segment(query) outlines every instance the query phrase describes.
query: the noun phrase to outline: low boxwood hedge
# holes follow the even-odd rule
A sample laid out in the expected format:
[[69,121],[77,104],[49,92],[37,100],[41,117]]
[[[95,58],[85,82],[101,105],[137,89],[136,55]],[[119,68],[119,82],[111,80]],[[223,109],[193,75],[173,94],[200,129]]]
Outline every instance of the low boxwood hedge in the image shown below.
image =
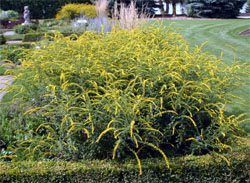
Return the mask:
[[198,156],[189,156],[174,158],[170,158],[170,169],[166,168],[164,161],[159,159],[145,159],[143,165],[143,174],[139,176],[137,164],[134,160],[130,160],[121,163],[107,160],[97,161],[98,160],[77,162],[69,161],[58,161],[54,160],[46,161],[40,161],[9,162],[0,162],[0,181],[7,183],[13,182],[24,183],[30,183],[34,182],[44,183],[67,182],[74,183],[89,182],[93,183],[98,182],[107,183],[114,182],[147,183],[167,183],[186,182],[190,183],[194,182],[207,183],[213,183],[217,182],[230,183],[234,182],[245,183],[250,182],[250,157],[248,153],[250,148],[247,147],[224,155],[230,160],[230,166],[222,159],[217,156],[210,155]]
[[[45,32],[37,32],[35,33],[28,33],[23,35],[23,37],[22,41],[25,42],[36,42],[41,40],[44,39],[45,36],[50,37],[54,37],[55,35],[55,33],[53,32],[43,33]],[[68,36],[74,33],[70,32],[67,32],[65,33],[60,33],[63,34],[64,36]]]
[[16,46],[18,48],[23,48],[27,49],[32,48],[32,46],[33,42],[22,42],[18,43],[12,43],[11,46]]
[[28,34],[24,34],[23,37],[22,41],[25,42],[34,42],[39,41],[44,37],[45,33],[26,33]]

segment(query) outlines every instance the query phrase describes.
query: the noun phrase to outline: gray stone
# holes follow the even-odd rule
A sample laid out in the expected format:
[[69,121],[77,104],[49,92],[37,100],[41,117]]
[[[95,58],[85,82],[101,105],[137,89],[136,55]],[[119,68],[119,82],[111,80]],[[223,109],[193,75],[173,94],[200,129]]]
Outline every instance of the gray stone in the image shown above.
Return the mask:
[[23,41],[21,40],[7,40],[6,43],[7,44],[20,43]]
[[1,89],[2,89],[8,85],[10,85],[14,80],[13,81],[13,76],[0,76],[0,102],[1,102],[3,95],[4,97],[5,92],[3,90],[1,93]]
[[11,35],[15,35],[16,34],[15,31],[6,31],[8,32],[4,32],[3,35],[6,36]]

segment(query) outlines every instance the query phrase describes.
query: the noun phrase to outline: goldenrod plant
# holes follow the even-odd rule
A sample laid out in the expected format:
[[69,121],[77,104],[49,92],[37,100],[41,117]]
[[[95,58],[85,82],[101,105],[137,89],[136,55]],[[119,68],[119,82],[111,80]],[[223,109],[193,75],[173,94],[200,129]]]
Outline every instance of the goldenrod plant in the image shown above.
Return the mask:
[[9,158],[13,161],[20,159],[60,158],[65,159],[97,159],[123,159],[134,156],[138,164],[140,174],[142,174],[141,158],[162,156],[167,167],[170,167],[167,156],[171,150],[181,154],[191,153],[196,154],[212,153],[230,163],[221,153],[231,149],[235,143],[244,142],[239,124],[245,122],[242,118],[244,114],[237,116],[233,115],[226,115],[227,105],[234,102],[235,97],[230,94],[231,89],[245,83],[244,79],[250,76],[249,64],[237,61],[231,66],[226,65],[221,59],[202,51],[202,47],[191,48],[176,31],[158,24],[151,26],[137,27],[133,29],[114,29],[109,33],[88,31],[79,36],[73,35],[65,37],[57,33],[51,42],[41,41],[39,47],[27,53],[20,69],[11,72],[17,81],[4,89],[5,91],[14,95],[12,103],[21,102],[26,118],[36,116],[35,126],[27,127],[30,133],[25,133],[25,139],[13,142],[7,150],[11,155],[6,154],[5,158]]

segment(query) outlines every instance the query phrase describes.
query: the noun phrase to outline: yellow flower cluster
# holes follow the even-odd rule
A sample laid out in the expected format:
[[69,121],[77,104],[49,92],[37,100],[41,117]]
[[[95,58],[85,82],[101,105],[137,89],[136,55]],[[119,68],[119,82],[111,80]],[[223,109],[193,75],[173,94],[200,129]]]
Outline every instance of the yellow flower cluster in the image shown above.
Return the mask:
[[58,12],[56,15],[56,19],[72,19],[76,18],[76,17],[81,15],[81,14],[87,17],[88,18],[92,18],[96,17],[96,12],[95,5],[86,4],[76,3],[71,3],[64,5]]

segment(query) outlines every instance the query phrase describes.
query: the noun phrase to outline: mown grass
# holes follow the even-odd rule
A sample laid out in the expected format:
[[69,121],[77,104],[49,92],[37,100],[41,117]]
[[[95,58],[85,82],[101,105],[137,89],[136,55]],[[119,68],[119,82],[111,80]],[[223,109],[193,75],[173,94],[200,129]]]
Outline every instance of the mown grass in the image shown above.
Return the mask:
[[250,28],[250,21],[243,19],[232,19],[228,20],[165,20],[164,24],[168,26],[171,24],[173,28],[178,28],[178,32],[182,34],[185,40],[189,42],[191,46],[201,45],[206,41],[209,43],[204,47],[204,51],[208,51],[215,55],[219,57],[223,51],[223,58],[228,64],[232,64],[234,57],[234,52],[232,48],[234,48],[236,52],[236,59],[241,60],[246,62],[250,62],[250,51],[249,53],[250,45],[250,37],[242,36],[241,37],[240,32]]
[[[231,19],[223,20],[220,19],[216,20],[163,20],[164,25],[169,26],[171,25],[173,29],[178,29],[178,31],[191,46],[201,46],[204,42],[208,42],[203,48],[203,50],[219,57],[223,54],[223,59],[228,65],[232,64],[234,60],[239,60],[250,63],[250,37],[242,36],[239,34],[243,31],[250,28],[250,21],[247,19]],[[246,117],[250,118],[250,84],[246,84],[245,87],[237,88],[231,93],[236,94],[244,99],[245,108],[238,105],[234,105],[230,106],[229,112],[232,113],[237,114],[241,112],[246,112],[247,116]],[[250,133],[250,121],[249,121],[245,123],[244,122],[243,127]],[[250,77],[247,81],[250,82]]]

